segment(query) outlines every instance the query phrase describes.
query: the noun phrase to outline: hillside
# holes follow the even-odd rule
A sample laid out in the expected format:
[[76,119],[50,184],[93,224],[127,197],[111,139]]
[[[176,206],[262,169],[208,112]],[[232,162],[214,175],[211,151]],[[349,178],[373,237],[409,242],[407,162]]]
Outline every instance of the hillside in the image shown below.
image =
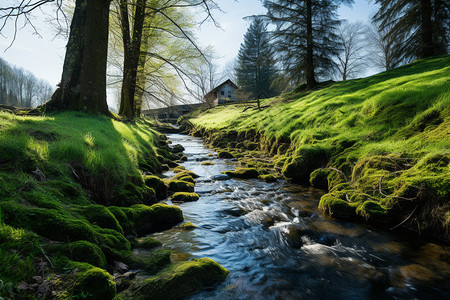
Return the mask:
[[364,221],[390,228],[405,226],[422,234],[438,236],[443,239],[449,239],[450,206],[450,55],[418,61],[411,64],[366,78],[328,84],[304,93],[300,88],[275,98],[262,100],[262,111],[255,109],[256,104],[241,104],[221,106],[191,115],[191,129],[194,134],[200,134],[215,147],[225,148],[250,166],[257,167],[260,173],[278,173],[295,182],[312,185],[329,191],[321,199],[319,206],[326,213],[334,217]]
[[[161,249],[161,243],[144,235],[170,228],[183,221],[183,215],[179,207],[158,203],[172,193],[170,179],[164,181],[159,178],[162,172],[177,165],[174,161],[182,155],[172,153],[164,136],[151,128],[148,122],[140,119],[134,124],[120,122],[104,116],[75,112],[61,113],[49,116],[19,116],[0,109],[0,299],[38,299],[42,298],[63,299],[114,299],[119,292],[127,293],[129,298],[152,299],[151,291],[153,281],[158,280],[158,287],[153,287],[152,291],[162,293],[170,292],[181,296],[194,292],[202,287],[224,279],[228,272],[212,260],[202,259],[171,264],[170,251]],[[148,283],[140,277],[133,280],[131,269],[145,271],[144,279],[156,274]],[[178,289],[172,287],[171,278],[175,278],[182,283],[186,280],[199,279]],[[139,256],[133,252],[133,248],[140,248]],[[204,280],[204,274],[209,274],[208,281]]]

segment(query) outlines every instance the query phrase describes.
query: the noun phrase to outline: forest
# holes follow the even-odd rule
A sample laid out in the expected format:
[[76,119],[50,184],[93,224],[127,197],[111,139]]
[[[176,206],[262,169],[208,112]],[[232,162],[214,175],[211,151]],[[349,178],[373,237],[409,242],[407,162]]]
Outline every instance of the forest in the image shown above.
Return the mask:
[[[196,36],[197,28],[207,21],[220,28],[221,2],[214,0],[10,0],[0,3],[0,35],[12,28],[11,46],[24,27],[38,34],[35,18],[47,18],[52,29],[67,38],[60,81],[55,89],[25,69],[0,61],[0,266],[0,299],[294,299],[311,298],[354,299],[425,299],[450,297],[450,201],[450,3],[442,0],[373,0],[376,9],[368,23],[344,21],[338,14],[340,7],[355,5],[354,0],[263,0],[259,2],[267,13],[246,16],[247,28],[235,58],[220,71],[214,47],[202,47]],[[237,101],[228,101],[223,105],[207,105],[179,119],[176,126],[143,116],[144,109],[203,102],[206,94],[227,78],[237,84]],[[369,69],[380,72],[364,78]],[[108,101],[113,89],[117,100]]]

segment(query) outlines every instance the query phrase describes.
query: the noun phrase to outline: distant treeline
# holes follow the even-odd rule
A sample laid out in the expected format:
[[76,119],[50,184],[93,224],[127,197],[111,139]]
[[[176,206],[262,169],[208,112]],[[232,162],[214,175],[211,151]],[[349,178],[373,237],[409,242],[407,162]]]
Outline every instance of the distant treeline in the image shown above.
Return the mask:
[[11,105],[21,107],[36,107],[49,100],[55,89],[46,81],[37,78],[30,72],[21,68],[9,65],[6,61],[0,58],[0,104]]

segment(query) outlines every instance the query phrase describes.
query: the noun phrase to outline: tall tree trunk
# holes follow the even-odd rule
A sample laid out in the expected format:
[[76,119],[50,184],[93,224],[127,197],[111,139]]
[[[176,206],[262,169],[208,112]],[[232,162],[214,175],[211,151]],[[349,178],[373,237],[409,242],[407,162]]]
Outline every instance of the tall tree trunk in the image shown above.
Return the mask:
[[307,32],[307,36],[306,69],[306,84],[308,89],[313,88],[316,84],[314,70],[313,48],[313,44],[312,13],[312,0],[306,0],[307,10],[307,16],[306,20]]
[[145,12],[146,0],[137,0],[134,13],[132,34],[131,35],[130,24],[128,14],[128,5],[126,0],[121,0],[120,4],[121,26],[123,36],[124,48],[124,61],[123,78],[121,94],[121,100],[119,114],[129,120],[134,120],[136,111],[135,95],[136,91],[136,87],[137,73],[139,61],[141,46],[143,28],[145,17]]
[[96,112],[105,114],[109,114],[106,98],[106,76],[109,22],[109,12],[110,0],[76,0],[76,4],[70,30],[70,34],[65,57],[61,82],[59,87],[52,97],[52,100],[45,105],[48,110],[74,110]]
[[433,38],[432,14],[432,7],[431,0],[421,0],[421,48],[421,58],[429,57],[434,55]]

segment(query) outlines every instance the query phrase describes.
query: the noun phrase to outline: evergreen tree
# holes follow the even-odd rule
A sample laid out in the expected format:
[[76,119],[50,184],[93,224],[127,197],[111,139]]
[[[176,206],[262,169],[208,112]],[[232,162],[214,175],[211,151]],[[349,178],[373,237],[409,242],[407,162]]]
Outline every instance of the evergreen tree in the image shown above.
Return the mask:
[[244,41],[241,45],[239,50],[236,70],[237,84],[243,91],[249,93],[251,98],[269,97],[274,95],[271,84],[275,77],[276,73],[274,54],[270,43],[266,25],[261,18],[255,18],[251,24],[247,32],[244,37]]
[[335,66],[332,58],[339,54],[340,46],[336,32],[341,22],[337,18],[337,11],[338,7],[341,3],[348,4],[352,4],[354,0],[266,0],[263,5],[269,10],[267,15],[270,19],[277,27],[273,34],[276,39],[275,45],[285,69],[293,81],[297,82],[306,81],[307,88],[312,88],[316,83],[316,76],[325,76],[330,75]]
[[401,0],[397,1],[385,0],[378,0],[374,1],[381,7],[373,18],[374,21],[379,24],[380,30],[386,32],[384,39],[389,40],[402,40],[402,44],[397,44],[397,52],[400,60],[410,60],[418,57],[423,58],[447,53],[449,50],[449,31],[450,3],[445,0]]

